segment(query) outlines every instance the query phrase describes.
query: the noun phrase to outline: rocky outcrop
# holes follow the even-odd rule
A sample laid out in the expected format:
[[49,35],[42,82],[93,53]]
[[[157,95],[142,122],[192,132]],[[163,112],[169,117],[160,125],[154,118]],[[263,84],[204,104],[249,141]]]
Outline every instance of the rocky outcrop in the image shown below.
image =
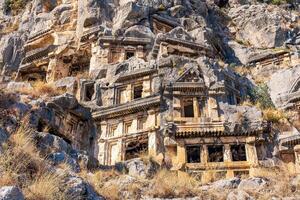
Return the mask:
[[292,32],[297,30],[289,26],[294,18],[291,18],[288,12],[273,6],[263,5],[245,5],[235,8],[231,8],[228,14],[232,19],[233,24],[233,29],[235,29],[236,35],[236,39],[245,43],[249,43],[251,46],[258,48],[269,48],[282,46],[288,38],[288,33]]
[[[275,106],[279,108],[284,108],[289,105],[289,101],[292,97],[293,99],[293,94],[295,94],[299,91],[300,75],[300,65],[294,67],[280,70],[272,75],[268,83],[269,93],[270,91],[270,96]],[[277,84],[279,83],[286,83],[284,84]]]
[[6,187],[1,187],[0,190],[0,200],[24,200],[24,197],[21,190],[18,187],[14,186],[4,186]]
[[229,132],[233,132],[250,133],[255,131],[256,130],[263,130],[267,127],[266,126],[263,119],[262,113],[259,109],[255,107],[245,106],[239,106],[223,105],[224,114],[225,118],[225,130]]

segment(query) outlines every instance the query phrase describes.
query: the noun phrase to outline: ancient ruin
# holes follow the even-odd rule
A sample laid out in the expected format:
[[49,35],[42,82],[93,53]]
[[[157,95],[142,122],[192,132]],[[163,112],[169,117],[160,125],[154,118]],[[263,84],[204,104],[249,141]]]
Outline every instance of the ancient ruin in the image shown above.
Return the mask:
[[[30,163],[46,161],[42,168],[60,173],[58,169],[69,170],[75,173],[83,172],[73,185],[71,172],[66,176],[76,189],[70,193],[77,192],[75,196],[81,199],[103,199],[88,197],[94,195],[88,184],[99,189],[98,193],[116,193],[120,188],[110,188],[110,179],[118,179],[118,187],[130,186],[128,194],[121,194],[125,197],[108,199],[144,199],[161,198],[165,192],[164,198],[192,198],[196,194],[187,189],[191,185],[206,196],[200,199],[252,199],[252,193],[242,196],[240,185],[242,179],[255,176],[261,178],[259,172],[267,174],[268,170],[291,170],[295,174],[300,174],[300,42],[298,1],[254,1],[226,0],[219,1],[181,0],[27,0],[13,1],[0,1],[0,110],[0,158],[3,152],[13,156],[17,148],[25,146],[29,157],[33,155],[36,159],[28,159]],[[239,194],[231,198],[208,198],[214,185],[203,185],[218,179],[229,179],[230,184],[220,182],[222,194],[234,189]],[[30,186],[41,179],[39,174],[44,174],[37,165],[25,163],[24,168],[30,172],[28,186],[21,185],[23,190],[31,194],[36,187]],[[31,146],[19,145],[12,140],[17,136],[22,139],[17,130],[23,126],[31,131],[29,141],[34,141]],[[164,173],[169,173],[178,179],[170,179],[170,188],[161,188],[169,191],[151,195],[147,190],[154,190],[156,185],[166,179]],[[284,190],[284,195],[299,190],[299,176],[296,186]],[[254,184],[248,184],[256,190],[264,182],[260,179]],[[15,179],[2,182],[17,182],[24,177],[18,172]],[[0,159],[0,165],[6,160],[15,165],[12,159]],[[269,191],[270,183],[266,185],[262,192]],[[185,181],[172,185],[183,177]],[[130,197],[130,192],[135,193],[135,198]],[[32,173],[38,171],[36,179]],[[5,138],[7,145],[1,145]],[[193,177],[192,181],[185,177]]]

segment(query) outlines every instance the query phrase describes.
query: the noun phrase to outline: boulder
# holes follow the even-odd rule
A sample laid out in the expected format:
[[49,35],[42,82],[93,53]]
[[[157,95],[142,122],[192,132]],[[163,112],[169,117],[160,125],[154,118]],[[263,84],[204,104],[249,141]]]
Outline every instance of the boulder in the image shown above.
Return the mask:
[[76,77],[66,77],[61,79],[60,79],[56,81],[55,80],[54,86],[55,84],[55,87],[62,89],[67,89],[65,90],[71,94],[73,94],[75,91],[77,80],[76,82]]
[[251,178],[245,179],[241,181],[238,187],[238,189],[243,190],[259,190],[265,187],[266,185],[267,187],[267,181],[265,179],[256,177]]
[[149,160],[147,163],[145,162],[140,158],[135,158],[137,159],[132,159],[127,161],[124,163],[129,175],[132,176],[139,176],[144,178],[149,177],[150,177],[157,172],[156,171],[159,169],[159,165],[153,161]]
[[44,150],[51,152],[55,151],[60,152],[64,152],[68,153],[71,152],[72,148],[70,144],[69,144],[63,139],[59,137],[48,133],[38,132],[36,136],[37,146],[41,151],[46,151]]
[[7,86],[7,90],[10,91],[27,90],[25,89],[29,90],[33,88],[32,87],[30,83],[26,82],[16,82],[12,81],[8,83]]
[[225,189],[232,189],[237,188],[241,181],[241,179],[236,177],[235,178],[229,179],[219,180],[213,183],[209,186],[212,189],[222,190]]
[[98,200],[105,200],[103,197],[98,195],[94,190],[91,185],[90,185],[81,178],[76,176],[72,176],[72,175],[65,178],[65,183],[64,181],[66,199],[79,199]]
[[65,93],[65,94],[55,97],[52,98],[52,102],[51,100],[48,104],[55,104],[63,109],[70,110],[75,109],[79,104],[75,96],[71,95],[72,94]]
[[18,187],[14,186],[4,186],[6,187],[1,187],[0,190],[0,200],[24,200],[24,197],[21,190]]
[[242,190],[233,190],[235,191],[231,191],[227,196],[226,200],[256,200],[248,194],[248,193]]
[[228,132],[240,132],[245,133],[253,131],[262,129],[265,126],[263,122],[262,112],[257,107],[229,105],[225,104],[221,104],[222,108],[224,112],[225,122],[225,130]]

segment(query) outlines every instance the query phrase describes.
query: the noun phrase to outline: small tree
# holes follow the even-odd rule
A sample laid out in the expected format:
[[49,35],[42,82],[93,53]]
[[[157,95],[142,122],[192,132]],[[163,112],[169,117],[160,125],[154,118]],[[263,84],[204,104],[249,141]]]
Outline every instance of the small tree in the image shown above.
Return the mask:
[[266,84],[261,84],[253,88],[250,92],[250,97],[251,101],[256,103],[259,104],[262,109],[272,108],[276,108],[275,107],[271,99],[270,95],[268,91],[268,88]]

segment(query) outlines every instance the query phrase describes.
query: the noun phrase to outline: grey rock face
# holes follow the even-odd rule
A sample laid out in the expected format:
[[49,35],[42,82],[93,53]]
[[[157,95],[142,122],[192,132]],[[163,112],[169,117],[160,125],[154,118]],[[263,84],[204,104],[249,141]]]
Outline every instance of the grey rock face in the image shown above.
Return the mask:
[[103,1],[93,0],[80,0],[82,1],[78,1],[78,15],[76,33],[79,38],[82,35],[84,30],[90,27],[100,25],[106,26],[105,23],[108,22],[112,21],[113,15],[114,17],[114,12],[112,7],[108,0]]
[[[300,65],[298,65],[292,68],[284,69],[280,70],[272,75],[268,83],[269,93],[270,91],[270,96],[275,106],[279,108],[284,107],[287,103],[289,99],[287,95],[288,95],[294,92],[297,92],[297,83],[299,82],[300,74]],[[279,83],[286,83],[284,84],[277,84]]]
[[21,191],[18,187],[14,186],[4,186],[6,187],[1,187],[0,190],[0,200],[24,200],[24,197]]
[[225,117],[226,124],[225,125],[226,130],[230,132],[240,131],[241,132],[250,132],[252,131],[261,129],[263,126],[263,122],[262,113],[259,109],[255,107],[245,106],[236,106],[226,105],[224,104],[222,105]]
[[0,38],[0,73],[2,70],[2,74],[8,74],[17,70],[21,61],[23,56],[23,52],[22,48],[25,42],[25,40],[24,36],[18,33],[16,34],[5,35],[4,37]]
[[119,7],[114,18],[113,23],[113,33],[114,35],[118,35],[126,29],[134,25],[143,25],[143,24],[142,20],[146,20],[148,19],[149,11],[148,7],[145,7],[132,2],[131,2]]
[[259,48],[265,47],[269,48],[282,46],[287,38],[288,29],[282,28],[285,27],[283,23],[288,23],[290,20],[289,13],[284,11],[277,8],[272,9],[267,7],[267,5],[246,5],[230,9],[229,15],[233,20],[237,27],[237,39],[241,41],[249,42],[253,46]]

